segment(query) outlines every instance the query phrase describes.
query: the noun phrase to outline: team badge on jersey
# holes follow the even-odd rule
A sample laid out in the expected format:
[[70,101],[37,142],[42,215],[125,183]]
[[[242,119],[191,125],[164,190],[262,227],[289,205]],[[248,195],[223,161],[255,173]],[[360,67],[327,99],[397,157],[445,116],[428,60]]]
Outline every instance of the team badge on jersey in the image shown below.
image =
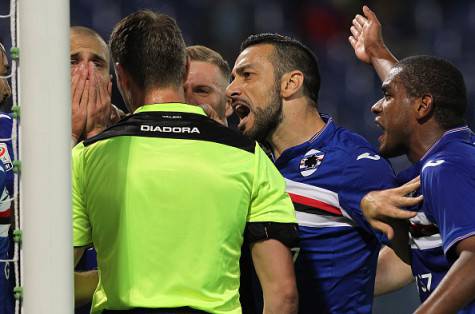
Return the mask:
[[324,153],[320,151],[315,149],[311,149],[311,150],[307,152],[304,156],[304,157],[300,162],[300,169],[301,175],[305,177],[309,176],[314,173],[322,162],[322,161],[324,157]]
[[7,145],[4,143],[0,143],[0,159],[3,163],[6,171],[8,171],[13,168],[13,164],[7,148]]

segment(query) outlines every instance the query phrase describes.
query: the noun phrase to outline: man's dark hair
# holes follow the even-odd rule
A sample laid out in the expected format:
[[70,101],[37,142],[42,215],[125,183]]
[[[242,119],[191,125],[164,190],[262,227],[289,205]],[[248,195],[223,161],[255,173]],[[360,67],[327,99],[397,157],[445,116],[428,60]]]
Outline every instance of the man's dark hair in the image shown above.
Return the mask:
[[262,33],[263,34],[251,35],[241,44],[241,52],[248,47],[261,44],[269,44],[273,46],[275,51],[272,62],[274,66],[274,73],[277,79],[281,78],[283,74],[287,73],[294,70],[300,70],[304,75],[304,93],[312,102],[316,107],[320,86],[320,76],[318,62],[316,57],[310,49],[295,39],[280,34]]
[[127,16],[118,23],[113,29],[110,40],[110,47],[112,56],[114,63],[118,62],[132,78],[135,84],[141,88],[178,86],[183,83],[186,70],[186,59],[185,44],[181,32],[174,19],[166,15],[147,10],[141,10]]
[[427,94],[432,95],[434,108],[434,117],[441,127],[446,130],[466,124],[464,117],[467,105],[467,97],[465,83],[462,73],[452,64],[446,60],[431,56],[426,56],[422,55],[405,58],[395,65],[395,67],[400,67],[401,71],[397,77],[404,87],[408,95],[412,97],[421,97]]
[[187,54],[191,61],[199,61],[208,63],[216,65],[226,80],[229,82],[230,78],[230,68],[228,62],[217,52],[207,47],[199,45],[194,45],[186,48]]

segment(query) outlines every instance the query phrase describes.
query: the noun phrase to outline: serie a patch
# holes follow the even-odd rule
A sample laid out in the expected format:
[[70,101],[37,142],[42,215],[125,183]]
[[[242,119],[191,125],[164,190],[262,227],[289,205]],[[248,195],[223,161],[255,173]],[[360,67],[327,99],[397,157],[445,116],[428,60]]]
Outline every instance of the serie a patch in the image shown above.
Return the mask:
[[320,151],[315,149],[311,149],[305,154],[303,159],[300,162],[300,167],[299,165],[300,171],[302,176],[306,177],[309,176],[315,172],[318,168],[322,162],[324,158],[324,153]]
[[13,168],[13,164],[10,156],[8,150],[7,145],[4,143],[0,143],[0,159],[3,163],[6,171],[8,171]]

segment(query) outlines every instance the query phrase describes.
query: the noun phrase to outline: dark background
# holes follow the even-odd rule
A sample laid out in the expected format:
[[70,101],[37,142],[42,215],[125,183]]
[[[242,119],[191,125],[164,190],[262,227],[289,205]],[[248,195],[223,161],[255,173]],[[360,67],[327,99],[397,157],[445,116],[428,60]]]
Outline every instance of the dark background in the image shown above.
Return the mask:
[[[322,80],[319,105],[320,111],[332,115],[339,124],[363,135],[375,145],[379,130],[374,124],[370,106],[381,97],[380,82],[370,66],[358,62],[348,41],[350,23],[355,14],[361,12],[361,6],[366,3],[375,11],[383,25],[383,33],[387,44],[398,58],[419,54],[437,55],[448,59],[461,69],[464,75],[471,103],[475,95],[475,2],[467,0],[449,1],[411,0],[372,1],[340,0],[315,1],[267,0],[254,1],[246,0],[187,0],[179,1],[131,0],[74,0],[70,2],[71,12],[71,25],[81,25],[93,28],[107,40],[114,24],[123,17],[137,9],[146,8],[163,12],[175,17],[182,30],[187,44],[203,44],[220,52],[232,66],[238,54],[240,44],[250,33],[277,32],[295,37],[313,49],[320,62]],[[416,290],[413,285],[400,292],[377,300],[374,313],[408,313],[417,303]],[[6,48],[10,49],[9,20],[0,19],[0,37]],[[473,127],[475,122],[475,109],[471,105],[466,115],[469,125]],[[396,171],[408,165],[404,157],[392,160]],[[2,0],[0,4],[0,14],[7,14],[10,1]],[[121,105],[121,100],[116,91],[114,99],[115,104]],[[38,79],[43,79],[48,73],[38,73]]]

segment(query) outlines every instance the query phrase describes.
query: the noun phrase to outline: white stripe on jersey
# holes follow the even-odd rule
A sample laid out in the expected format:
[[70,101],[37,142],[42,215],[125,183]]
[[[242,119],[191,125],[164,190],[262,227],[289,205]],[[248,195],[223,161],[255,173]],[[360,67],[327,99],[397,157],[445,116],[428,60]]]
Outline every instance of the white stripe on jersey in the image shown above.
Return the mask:
[[410,244],[412,249],[424,250],[436,248],[442,246],[442,240],[440,234],[435,234],[430,236],[424,237],[414,238],[410,235]]
[[303,196],[309,198],[317,200],[341,209],[338,198],[338,194],[332,191],[322,188],[311,185],[298,182],[290,180],[286,178],[287,192]]
[[[414,238],[410,234],[410,244],[412,249],[417,249],[421,250],[437,248],[442,246],[442,241],[441,237],[439,233],[430,236],[424,237]],[[409,219],[411,223],[423,225],[435,225],[427,217],[424,212],[417,212],[415,217]]]
[[8,237],[8,235],[10,224],[0,224],[0,237]]
[[319,215],[303,212],[296,211],[296,216],[298,224],[302,226],[309,227],[315,227],[319,228],[326,227],[355,227],[355,224],[349,219],[345,217],[339,216]]
[[327,204],[335,207],[341,210],[343,216],[347,218],[346,220],[352,220],[351,216],[342,208],[339,202],[338,194],[330,190],[303,183],[290,180],[285,177],[286,187],[286,192],[302,196],[323,202]]

